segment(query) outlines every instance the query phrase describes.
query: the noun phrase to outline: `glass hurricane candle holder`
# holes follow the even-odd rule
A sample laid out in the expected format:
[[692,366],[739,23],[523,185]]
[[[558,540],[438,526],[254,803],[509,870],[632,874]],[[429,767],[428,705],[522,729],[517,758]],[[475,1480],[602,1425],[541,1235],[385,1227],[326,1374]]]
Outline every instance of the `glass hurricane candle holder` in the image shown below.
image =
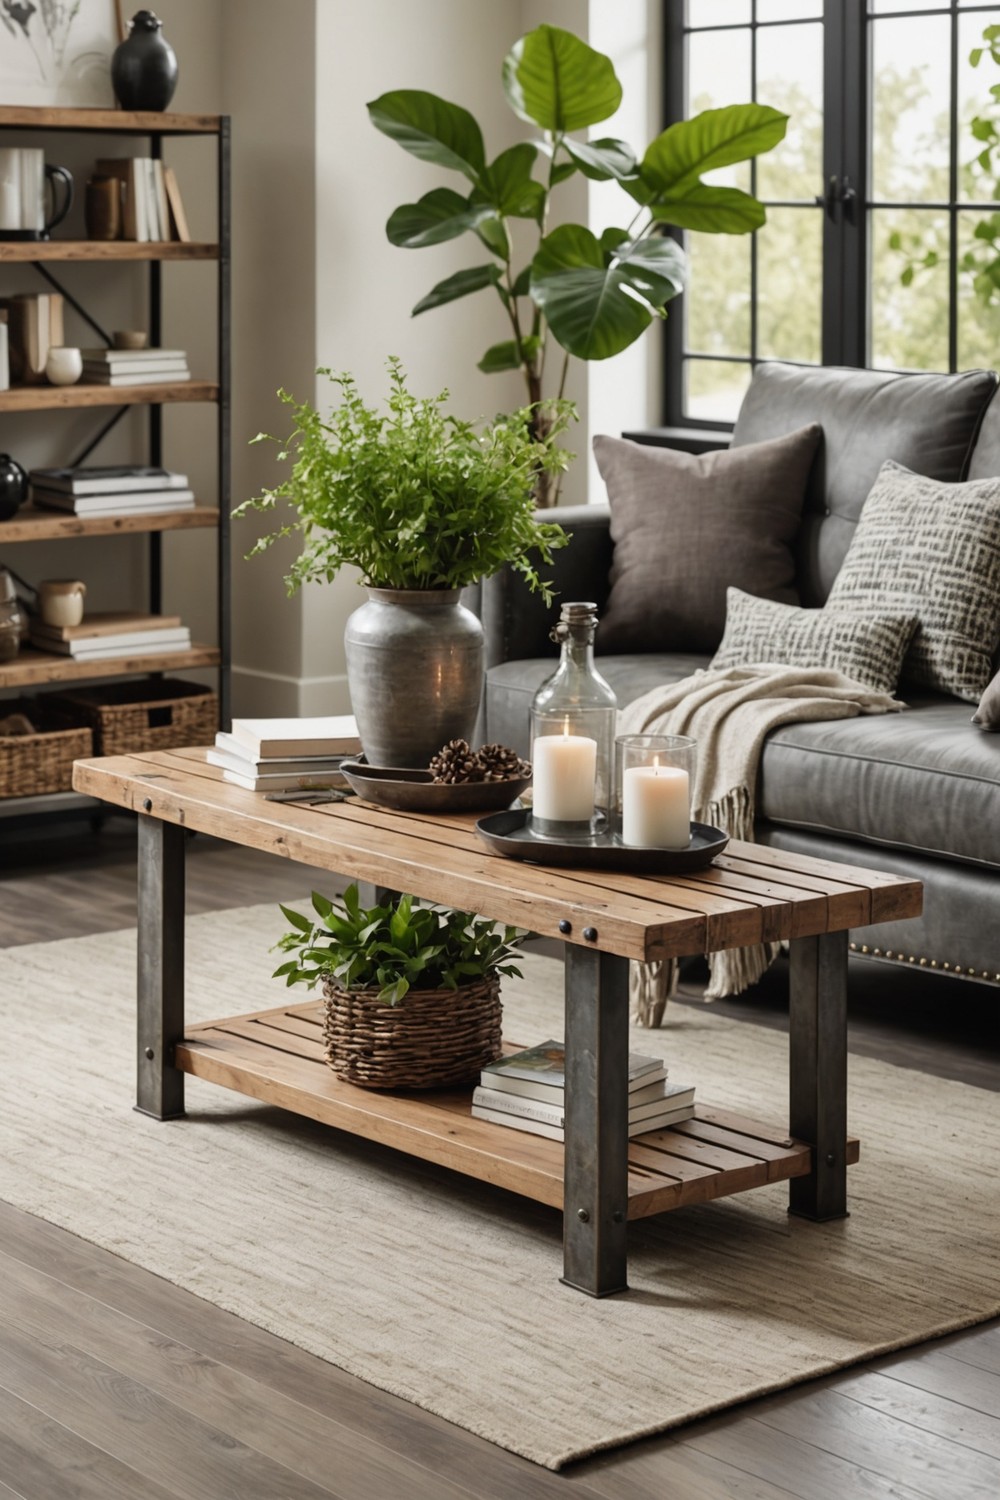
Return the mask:
[[691,793],[697,742],[687,737],[643,734],[618,737],[616,741],[616,803],[620,819],[619,833],[622,843],[635,847],[685,849],[690,843]]
[[531,713],[533,781],[531,828],[543,837],[564,838],[587,837],[608,827],[613,788],[614,737],[617,707],[615,695],[594,665],[593,644],[598,612],[595,604],[573,602],[562,605],[560,620],[551,635],[561,646],[560,662],[554,674],[542,684],[534,698]]

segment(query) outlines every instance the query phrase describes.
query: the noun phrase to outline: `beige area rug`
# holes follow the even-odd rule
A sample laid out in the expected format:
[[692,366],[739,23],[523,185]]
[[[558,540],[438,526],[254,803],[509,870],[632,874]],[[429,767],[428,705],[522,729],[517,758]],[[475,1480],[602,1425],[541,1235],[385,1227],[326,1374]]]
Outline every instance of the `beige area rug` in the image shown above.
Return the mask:
[[[971,1324],[1000,1312],[1000,1202],[991,1184],[1000,1143],[1000,1096],[866,1059],[852,1058],[851,1129],[862,1136],[862,1163],[850,1171],[852,1218],[823,1226],[786,1217],[787,1188],[779,1185],[632,1226],[629,1293],[595,1302],[560,1285],[560,1215],[522,1199],[188,1079],[189,1118],[161,1125],[132,1112],[134,932],[122,932],[15,948],[0,954],[5,1067],[0,1094],[0,1197],[121,1255],[378,1386],[549,1468],[890,1349]],[[678,1007],[664,1031],[636,1033],[635,1047],[667,1055],[674,1079],[695,1081],[701,1097],[779,1120],[785,1111],[786,1041],[772,1030]],[[282,920],[271,907],[198,916],[189,923],[189,1020],[206,1019],[281,1003],[267,949]],[[561,968],[537,957],[505,993],[508,1034],[530,1043],[561,1032]]]

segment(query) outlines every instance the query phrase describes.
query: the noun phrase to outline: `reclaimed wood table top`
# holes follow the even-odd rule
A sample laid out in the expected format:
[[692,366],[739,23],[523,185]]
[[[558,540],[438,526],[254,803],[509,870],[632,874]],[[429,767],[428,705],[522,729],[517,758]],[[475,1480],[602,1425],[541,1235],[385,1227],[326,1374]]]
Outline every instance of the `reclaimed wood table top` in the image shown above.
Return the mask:
[[921,883],[881,872],[736,841],[705,870],[682,876],[643,876],[611,871],[555,869],[493,854],[475,831],[476,815],[433,815],[387,811],[352,798],[339,803],[273,802],[226,781],[221,770],[208,764],[203,747],[75,762],[73,788],[129,810],[356,879],[372,882],[557,938],[637,960],[652,961],[756,943],[809,936],[919,915],[922,902]]

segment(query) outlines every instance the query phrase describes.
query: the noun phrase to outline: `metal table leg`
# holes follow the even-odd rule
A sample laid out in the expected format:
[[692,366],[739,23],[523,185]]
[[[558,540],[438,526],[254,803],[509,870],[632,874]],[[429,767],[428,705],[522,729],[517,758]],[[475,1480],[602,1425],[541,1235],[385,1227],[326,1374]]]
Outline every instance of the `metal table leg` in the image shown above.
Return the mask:
[[792,940],[790,955],[790,1135],[813,1146],[813,1169],[809,1176],[791,1179],[789,1212],[820,1221],[846,1216],[847,1065],[847,985],[848,933],[839,932]]
[[184,828],[141,814],[138,819],[138,1049],[137,1110],[162,1121],[184,1115],[184,1074],[173,1066],[173,1048],[184,1036]]
[[592,1295],[603,1296],[627,1289],[628,1032],[628,961],[617,956],[566,944],[565,1011],[566,1068],[564,1204],[564,1283]]

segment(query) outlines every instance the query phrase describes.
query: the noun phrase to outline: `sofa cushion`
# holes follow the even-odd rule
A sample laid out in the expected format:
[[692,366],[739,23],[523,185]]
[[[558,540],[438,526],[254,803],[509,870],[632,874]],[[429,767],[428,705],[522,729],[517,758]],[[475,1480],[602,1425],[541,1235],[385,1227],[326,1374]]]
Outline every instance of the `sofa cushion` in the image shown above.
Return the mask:
[[921,687],[943,691],[976,703],[990,680],[992,658],[1000,637],[1000,478],[961,483],[942,483],[911,472],[894,462],[885,462],[865,504],[851,545],[826,602],[827,611],[892,610],[917,616],[919,623],[904,664],[904,678]]
[[711,665],[716,668],[778,663],[805,668],[822,667],[838,671],[875,690],[890,693],[895,690],[905,654],[916,625],[916,615],[877,613],[869,610],[832,612],[828,609],[802,609],[754,597],[732,588],[728,589],[726,632]]
[[757,803],[757,816],[772,822],[940,857],[967,860],[1000,870],[1000,738],[979,733],[969,722],[967,707],[951,698],[922,694],[901,713],[839,721],[783,726],[769,736],[763,753]]
[[735,452],[724,450],[697,455],[600,436],[594,439],[595,456],[609,494],[613,548],[610,596],[599,627],[598,644],[601,651],[713,651],[724,630],[728,584],[763,597],[797,604],[792,544],[799,528],[806,481],[821,434],[815,424],[784,437]]
[[754,373],[735,426],[732,449],[784,435],[810,422],[820,422],[825,438],[810,475],[797,551],[797,583],[803,605],[823,604],[846,554],[865,500],[885,459],[893,459],[914,471],[936,479],[953,481],[963,479],[985,409],[997,388],[997,376],[991,371],[972,371],[956,375],[912,374],[833,368],[810,368],[774,362],[760,365]]
[[[528,756],[530,744],[529,714],[533,697],[539,686],[554,671],[556,663],[551,658],[505,662],[487,672],[484,740],[507,744],[524,756]],[[677,681],[708,665],[707,655],[649,653],[635,656],[600,656],[597,668],[615,690],[620,708],[650,690],[665,683]]]

